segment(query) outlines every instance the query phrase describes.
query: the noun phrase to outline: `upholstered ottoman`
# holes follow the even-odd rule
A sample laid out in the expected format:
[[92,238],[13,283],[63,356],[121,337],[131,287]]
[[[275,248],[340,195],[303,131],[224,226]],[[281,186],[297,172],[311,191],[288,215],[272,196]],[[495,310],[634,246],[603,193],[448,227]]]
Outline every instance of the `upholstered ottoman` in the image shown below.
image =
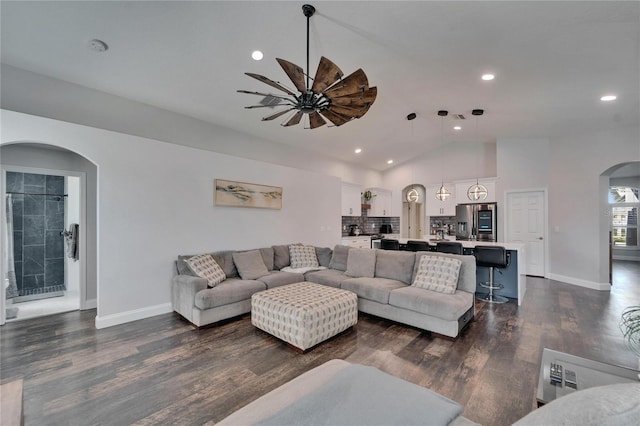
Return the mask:
[[336,335],[357,323],[358,310],[357,305],[357,295],[352,292],[309,282],[300,282],[266,290],[253,294],[251,300],[251,321],[254,326],[288,343],[299,350],[304,351],[327,339]]

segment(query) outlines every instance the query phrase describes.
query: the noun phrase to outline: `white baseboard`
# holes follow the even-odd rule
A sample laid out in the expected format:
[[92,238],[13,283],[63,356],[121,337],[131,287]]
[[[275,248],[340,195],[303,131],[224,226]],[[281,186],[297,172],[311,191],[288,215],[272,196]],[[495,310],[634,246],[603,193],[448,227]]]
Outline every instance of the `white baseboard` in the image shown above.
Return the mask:
[[579,279],[574,277],[572,277],[556,274],[550,274],[549,278],[556,281],[560,281],[566,283],[578,286],[601,291],[610,291],[611,287],[610,283],[601,283]]
[[125,312],[104,316],[96,316],[95,325],[97,329],[101,329],[138,320],[162,314],[169,313],[173,311],[171,303],[167,303],[165,304],[157,305]]

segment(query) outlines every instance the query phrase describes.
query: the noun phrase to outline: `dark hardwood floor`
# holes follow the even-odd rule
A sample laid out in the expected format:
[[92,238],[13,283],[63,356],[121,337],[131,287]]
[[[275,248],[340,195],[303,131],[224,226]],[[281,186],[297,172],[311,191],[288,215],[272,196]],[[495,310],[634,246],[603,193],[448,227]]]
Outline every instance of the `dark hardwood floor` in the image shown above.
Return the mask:
[[267,392],[304,372],[334,357],[374,366],[391,374],[429,388],[457,401],[464,406],[464,416],[483,425],[508,425],[533,410],[542,348],[546,347],[605,362],[637,368],[637,357],[626,348],[618,328],[619,314],[625,306],[640,303],[640,263],[616,262],[612,292],[600,292],[539,278],[528,277],[528,290],[521,308],[512,301],[504,305],[477,304],[475,321],[457,340],[450,340],[382,319],[362,314],[353,330],[324,343],[306,354],[295,353],[283,343],[251,326],[249,315],[212,327],[198,330],[172,313],[101,330],[94,329],[95,311],[75,312],[12,323],[1,327],[1,383],[24,378],[25,425],[212,424]]

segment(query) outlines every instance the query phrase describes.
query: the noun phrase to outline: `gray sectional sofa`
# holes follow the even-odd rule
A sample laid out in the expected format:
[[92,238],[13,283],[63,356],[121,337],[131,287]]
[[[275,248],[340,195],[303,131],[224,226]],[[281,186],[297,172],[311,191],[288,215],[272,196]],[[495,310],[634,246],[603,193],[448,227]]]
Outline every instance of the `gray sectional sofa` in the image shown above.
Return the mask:
[[[249,251],[219,251],[211,254],[224,271],[227,278],[221,283],[209,289],[206,280],[195,275],[184,261],[191,256],[179,256],[176,265],[176,274],[172,281],[172,304],[175,311],[198,327],[250,312],[251,308],[251,295],[262,290],[302,281],[308,281],[355,292],[358,297],[358,307],[360,311],[454,338],[474,317],[474,294],[476,286],[476,266],[474,257],[430,252],[413,252],[372,249],[355,249],[337,244],[334,249],[315,247],[319,265],[328,269],[299,273],[280,271],[290,265],[288,244],[258,249],[264,263],[263,275],[250,279],[243,279],[234,261],[234,253],[245,253]],[[423,289],[411,285],[416,275],[421,256],[443,256],[460,260],[461,264],[457,287],[452,295]]]

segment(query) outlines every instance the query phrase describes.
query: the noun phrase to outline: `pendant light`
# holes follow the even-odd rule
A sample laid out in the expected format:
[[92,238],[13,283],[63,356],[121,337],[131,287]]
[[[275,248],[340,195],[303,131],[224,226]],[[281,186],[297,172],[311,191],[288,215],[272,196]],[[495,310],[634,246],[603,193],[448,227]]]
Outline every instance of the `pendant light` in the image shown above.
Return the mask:
[[[468,198],[472,201],[481,201],[487,198],[488,193],[487,189],[483,184],[479,184],[478,171],[478,160],[476,155],[476,184],[470,186],[467,192]],[[476,117],[475,130],[476,142],[478,139],[478,116],[482,116],[485,110],[479,109],[474,109],[471,114]]]
[[[406,192],[405,197],[406,201],[410,203],[417,203],[420,199],[419,192],[415,189],[414,169],[412,164],[411,166],[411,189]],[[417,117],[417,113],[411,113],[406,116],[408,121],[412,121]],[[411,128],[413,135],[413,125]]]
[[[435,195],[437,200],[444,201],[451,195],[449,191],[444,187],[444,173],[443,169],[444,169],[443,161],[441,161],[441,186]],[[444,117],[448,116],[448,111],[444,110],[440,110],[437,115],[441,117],[441,147],[444,147]]]

